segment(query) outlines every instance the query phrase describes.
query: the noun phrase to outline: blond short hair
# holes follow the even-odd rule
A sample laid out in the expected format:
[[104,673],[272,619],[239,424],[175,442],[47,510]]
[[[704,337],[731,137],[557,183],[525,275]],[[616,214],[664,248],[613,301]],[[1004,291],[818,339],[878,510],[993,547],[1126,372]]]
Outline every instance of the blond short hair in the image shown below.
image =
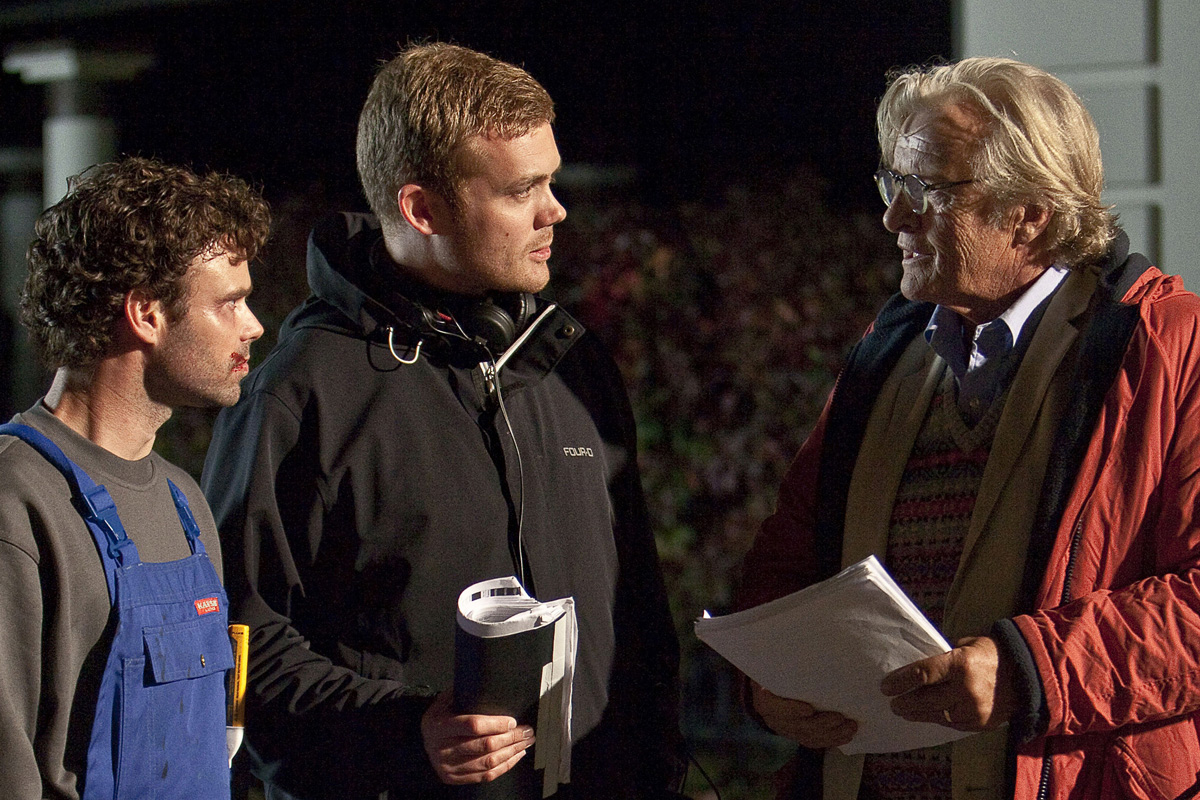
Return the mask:
[[969,58],[955,63],[894,72],[877,111],[877,132],[883,159],[889,158],[908,121],[916,112],[957,104],[969,105],[978,115],[986,129],[972,157],[973,176],[992,200],[994,220],[997,224],[1005,211],[1018,204],[1029,202],[1050,206],[1051,218],[1046,231],[1046,251],[1066,267],[1079,265],[1104,255],[1116,233],[1115,217],[1101,201],[1103,170],[1096,125],[1076,94],[1060,79],[1036,67],[1005,58]]
[[471,137],[482,133],[508,139],[516,138],[554,120],[553,102],[544,88],[523,69],[466,48],[439,42],[410,46],[380,69],[371,87],[359,119],[357,142],[357,169],[370,207],[384,223],[400,223],[397,195],[401,186],[412,182],[438,193],[454,208],[457,203],[460,147]]

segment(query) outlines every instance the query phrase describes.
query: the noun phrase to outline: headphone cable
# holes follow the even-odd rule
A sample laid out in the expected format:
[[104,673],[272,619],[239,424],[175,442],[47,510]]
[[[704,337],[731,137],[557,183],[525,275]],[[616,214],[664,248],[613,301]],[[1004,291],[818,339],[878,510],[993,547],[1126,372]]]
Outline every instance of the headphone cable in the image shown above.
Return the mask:
[[423,339],[419,338],[412,355],[409,359],[404,359],[399,356],[394,347],[394,329],[391,325],[386,328],[388,340],[388,347],[391,354],[396,361],[403,365],[410,365],[415,364],[420,355],[421,347],[423,343]]
[[518,489],[520,494],[518,506],[517,553],[518,560],[519,578],[523,587],[528,587],[525,570],[523,540],[523,534],[525,503],[525,492],[523,462],[516,436],[504,402],[499,372],[496,362],[489,349],[488,354],[493,375],[494,386],[500,412],[514,447],[518,469]]
[[[528,587],[524,556],[523,535],[525,508],[525,488],[523,462],[516,436],[504,402],[499,372],[508,355],[506,352],[498,362],[488,345],[477,337],[474,341],[482,348],[488,359],[480,364],[490,367],[492,385],[496,395],[499,410],[513,444],[518,468],[518,490],[520,494],[517,505],[517,566],[519,573],[519,579],[523,587]],[[412,356],[408,359],[402,359],[394,349],[393,338],[393,329],[390,325],[387,329],[389,351],[398,363],[408,365],[414,364],[419,357],[423,340],[419,338]],[[445,335],[450,335],[468,341],[472,340],[457,319],[451,315],[447,315],[455,330],[440,331]],[[509,350],[515,350],[532,328],[554,307],[552,303],[514,344]]]

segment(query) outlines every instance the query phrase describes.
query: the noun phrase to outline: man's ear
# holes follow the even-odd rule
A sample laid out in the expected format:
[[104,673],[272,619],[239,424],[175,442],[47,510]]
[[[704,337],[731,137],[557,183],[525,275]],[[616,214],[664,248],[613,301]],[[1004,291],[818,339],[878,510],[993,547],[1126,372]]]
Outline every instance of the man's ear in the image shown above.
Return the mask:
[[1017,207],[1018,216],[1014,233],[1014,244],[1029,246],[1041,236],[1048,226],[1051,218],[1051,209],[1045,205],[1028,203]]
[[397,200],[401,215],[408,224],[419,233],[427,236],[445,232],[449,218],[449,209],[445,201],[438,193],[416,184],[406,184],[398,191]]
[[134,289],[126,293],[124,301],[124,310],[125,320],[133,336],[144,344],[157,345],[167,322],[165,308],[160,300],[150,297],[144,290]]

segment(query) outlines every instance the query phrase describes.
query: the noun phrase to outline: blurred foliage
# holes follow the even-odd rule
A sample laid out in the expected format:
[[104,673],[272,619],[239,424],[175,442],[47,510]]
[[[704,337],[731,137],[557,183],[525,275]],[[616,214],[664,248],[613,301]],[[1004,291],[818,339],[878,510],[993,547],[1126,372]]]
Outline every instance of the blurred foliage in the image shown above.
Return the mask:
[[[833,214],[824,204],[825,189],[812,174],[797,174],[784,181],[729,188],[720,202],[658,212],[617,201],[571,202],[569,220],[556,232],[554,294],[611,347],[623,373],[638,422],[640,467],[682,650],[683,726],[694,754],[725,800],[754,800],[775,794],[771,775],[795,748],[759,728],[739,705],[740,683],[733,668],[694,638],[691,622],[705,610],[729,611],[738,578],[737,567],[763,519],[773,510],[777,489],[792,458],[819,415],[845,355],[897,285],[899,260],[894,241],[874,214]],[[694,769],[687,782],[689,797],[713,797]]]
[[821,203],[825,190],[812,175],[798,175],[776,185],[731,188],[720,203],[661,213],[619,203],[571,205],[569,219],[556,234],[555,295],[612,348],[626,381],[638,421],[643,481],[678,624],[690,641],[690,622],[704,609],[726,609],[730,603],[732,577],[760,522],[772,511],[776,490],[793,455],[816,420],[849,345],[858,339],[896,284],[898,258],[893,238],[884,232],[877,216],[831,214]]
[[[826,189],[812,174],[796,174],[785,180],[730,188],[720,202],[658,210],[635,205],[620,196],[567,197],[570,216],[556,231],[552,294],[610,346],[623,373],[637,418],[642,476],[682,649],[684,686],[684,725],[696,755],[728,800],[771,796],[769,775],[791,752],[786,742],[756,729],[739,706],[733,669],[695,639],[690,624],[703,610],[729,610],[739,563],[762,520],[772,511],[776,493],[790,460],[817,418],[848,347],[859,338],[898,280],[898,251],[876,215],[832,213],[823,203]],[[255,272],[256,289],[250,303],[268,331],[254,349],[254,363],[265,357],[287,312],[307,295],[303,266],[307,231],[331,204],[319,186],[277,205],[272,243]],[[159,451],[199,476],[213,413],[189,409],[176,414],[160,436]],[[706,782],[693,771],[688,786],[693,797],[706,797]]]

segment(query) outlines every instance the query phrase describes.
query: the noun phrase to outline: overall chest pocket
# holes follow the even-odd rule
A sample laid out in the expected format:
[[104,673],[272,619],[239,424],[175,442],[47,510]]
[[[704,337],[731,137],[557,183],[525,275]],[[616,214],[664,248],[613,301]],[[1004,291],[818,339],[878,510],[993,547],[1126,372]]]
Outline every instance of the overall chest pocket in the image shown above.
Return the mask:
[[197,619],[142,628],[143,656],[123,660],[117,786],[117,796],[147,798],[187,797],[228,798],[229,780],[225,742],[225,672],[233,666],[232,648],[228,636],[225,613],[211,613]]
[[224,613],[205,614],[194,620],[142,628],[145,651],[155,683],[163,684],[190,678],[197,678],[217,672],[223,672],[233,667],[233,656]]

